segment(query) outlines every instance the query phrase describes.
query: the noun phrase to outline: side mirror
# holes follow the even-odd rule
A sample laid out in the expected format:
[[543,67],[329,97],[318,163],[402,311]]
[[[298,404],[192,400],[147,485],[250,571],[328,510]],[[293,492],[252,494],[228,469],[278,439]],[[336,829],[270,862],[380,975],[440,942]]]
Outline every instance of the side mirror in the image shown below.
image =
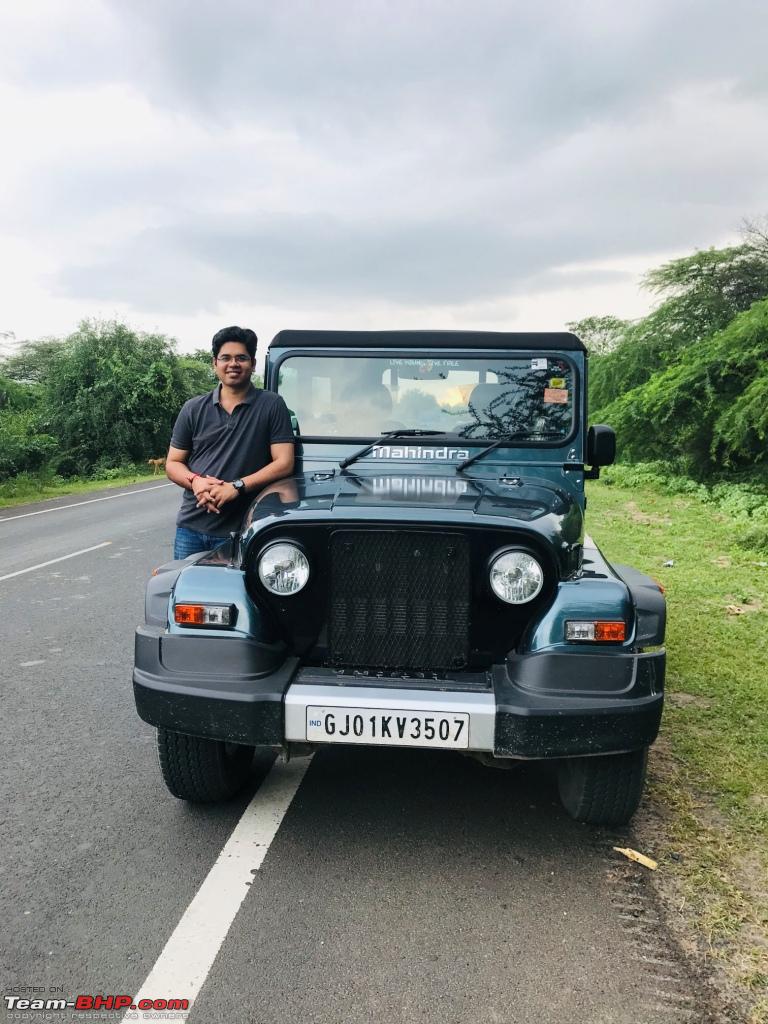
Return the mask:
[[609,426],[601,424],[597,424],[589,427],[587,438],[587,452],[586,463],[593,468],[585,473],[586,479],[595,479],[599,477],[599,467],[614,464],[616,452],[616,439],[614,430]]

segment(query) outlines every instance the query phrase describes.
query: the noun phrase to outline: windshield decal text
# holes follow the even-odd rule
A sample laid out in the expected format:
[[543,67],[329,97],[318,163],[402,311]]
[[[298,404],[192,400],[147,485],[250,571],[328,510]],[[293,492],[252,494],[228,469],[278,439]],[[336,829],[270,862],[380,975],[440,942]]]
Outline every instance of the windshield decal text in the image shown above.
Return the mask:
[[462,460],[469,457],[469,450],[454,448],[445,446],[436,448],[426,448],[419,446],[398,446],[382,445],[373,448],[371,454],[373,458],[412,459],[436,460],[443,461]]

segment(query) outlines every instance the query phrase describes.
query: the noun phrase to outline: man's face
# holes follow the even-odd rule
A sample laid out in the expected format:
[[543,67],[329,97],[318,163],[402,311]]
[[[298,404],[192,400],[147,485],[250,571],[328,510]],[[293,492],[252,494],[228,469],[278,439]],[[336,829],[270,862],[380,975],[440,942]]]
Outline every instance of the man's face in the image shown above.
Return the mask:
[[221,347],[217,356],[213,361],[213,367],[217,377],[224,384],[237,389],[248,387],[253,371],[253,363],[245,345],[239,342],[226,342]]

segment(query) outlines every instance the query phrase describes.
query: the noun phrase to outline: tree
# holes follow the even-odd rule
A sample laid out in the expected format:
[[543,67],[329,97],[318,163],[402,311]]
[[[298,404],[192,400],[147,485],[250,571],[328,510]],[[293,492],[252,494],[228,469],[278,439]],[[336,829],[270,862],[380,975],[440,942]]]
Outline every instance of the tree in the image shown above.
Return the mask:
[[669,328],[690,342],[725,326],[738,314],[768,295],[768,258],[748,244],[720,249],[712,248],[695,252],[689,256],[673,260],[646,274],[643,280],[644,287],[657,294],[667,296],[665,318]]
[[63,353],[63,343],[61,338],[46,337],[41,339],[24,342],[18,350],[6,358],[2,365],[2,372],[10,379],[26,383],[44,383],[47,378],[55,375],[58,359]]
[[579,321],[566,323],[567,329],[577,335],[584,343],[591,355],[603,355],[613,351],[623,339],[631,326],[631,322],[609,315],[604,316],[590,316]]
[[183,402],[189,395],[189,382],[174,350],[174,343],[163,335],[136,333],[122,323],[84,321],[78,330],[61,344],[56,353],[56,373],[45,373],[46,407],[45,426],[59,441],[61,448],[74,462],[81,473],[96,466],[111,467],[130,462],[140,462],[163,453],[168,445],[172,424]]
[[210,353],[206,353],[206,360],[201,359],[199,352],[179,357],[179,366],[183,379],[186,399],[212,389],[216,383],[216,378],[212,370]]
[[15,342],[15,333],[12,331],[0,331],[0,356],[7,353],[8,355],[12,350],[13,345]]
[[34,471],[42,468],[57,449],[56,439],[40,431],[40,410],[43,400],[43,389],[41,385],[25,383],[0,374],[0,480],[27,471]]
[[724,330],[714,333],[698,345],[687,347],[676,362],[654,375],[642,385],[622,395],[600,412],[602,416],[615,427],[621,453],[633,460],[678,460],[694,475],[705,476],[729,467],[768,466],[768,374],[768,300],[763,300],[737,316]]
[[744,244],[768,262],[768,214],[753,220],[745,219],[742,224],[742,236],[744,240]]
[[643,285],[665,299],[648,316],[628,326],[613,350],[595,359],[590,368],[590,407],[605,419],[604,407],[652,378],[654,374],[677,362],[689,345],[695,345],[728,325],[737,315],[768,296],[768,249],[763,254],[753,244],[744,244],[739,246],[698,251],[689,256],[670,261],[645,275]]

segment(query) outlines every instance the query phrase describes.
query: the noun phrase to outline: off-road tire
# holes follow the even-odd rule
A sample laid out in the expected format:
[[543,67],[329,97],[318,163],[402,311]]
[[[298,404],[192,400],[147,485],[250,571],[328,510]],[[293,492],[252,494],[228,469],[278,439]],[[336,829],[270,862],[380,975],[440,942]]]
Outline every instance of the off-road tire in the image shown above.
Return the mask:
[[171,794],[179,799],[194,802],[213,802],[226,800],[234,796],[245,784],[249,776],[254,753],[252,746],[230,744],[217,740],[194,737],[163,728],[157,728],[157,748],[160,767],[164,781]]
[[637,809],[643,792],[647,760],[647,747],[626,753],[565,759],[558,767],[558,785],[561,802],[570,816],[580,822],[605,826],[626,824]]

